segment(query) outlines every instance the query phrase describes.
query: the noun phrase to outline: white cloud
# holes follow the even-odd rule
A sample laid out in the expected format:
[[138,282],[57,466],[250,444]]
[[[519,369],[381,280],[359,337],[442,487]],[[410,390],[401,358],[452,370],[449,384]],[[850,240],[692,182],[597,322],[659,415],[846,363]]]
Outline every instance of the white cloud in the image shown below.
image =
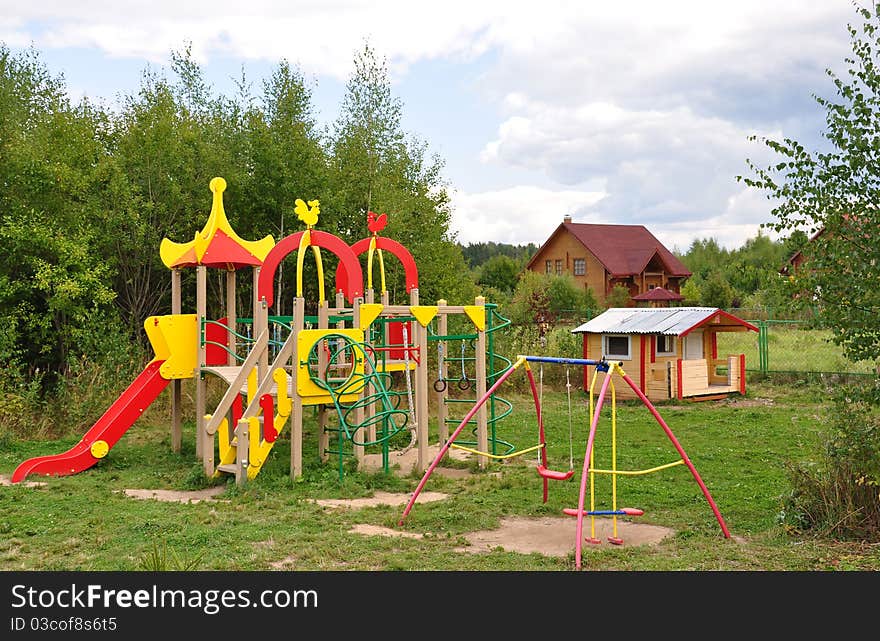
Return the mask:
[[[498,138],[485,146],[482,155],[484,161],[541,172],[564,185],[576,186],[590,180],[604,179],[607,196],[597,203],[578,210],[618,224],[644,224],[652,229],[669,220],[686,222],[691,234],[712,235],[719,233],[741,242],[754,233],[741,237],[747,228],[752,233],[757,224],[767,220],[769,209],[765,202],[742,197],[744,186],[736,181],[736,175],[748,173],[745,158],[750,157],[760,162],[767,157],[764,147],[747,139],[752,132],[723,119],[698,116],[685,106],[670,110],[637,111],[606,103],[594,103],[568,107],[540,102],[533,102],[521,107],[521,114],[508,119],[499,127]],[[778,139],[781,132],[758,132]],[[718,216],[714,228],[707,223]],[[731,225],[731,233],[723,230],[725,224]]]
[[[207,62],[218,56],[272,61],[285,57],[309,74],[348,78],[353,54],[366,38],[388,62],[396,79],[419,61],[441,59],[463,63],[482,56],[483,75],[468,84],[503,118],[495,131],[485,131],[480,158],[494,176],[510,172],[509,188],[473,188],[456,196],[454,226],[464,242],[489,238],[505,242],[541,242],[566,212],[606,222],[646,224],[657,235],[668,233],[673,244],[711,235],[732,246],[753,235],[771,207],[734,180],[737,174],[747,173],[745,158],[766,159],[764,148],[746,140],[752,134],[780,137],[824,128],[810,94],[831,88],[823,69],[840,67],[850,48],[845,24],[859,22],[851,0],[742,0],[726,3],[697,0],[636,0],[624,3],[559,0],[447,0],[443,4],[392,0],[251,0],[245,4],[226,0],[81,2],[0,0],[0,39],[12,45],[33,40],[38,47],[94,47],[110,55],[166,62],[169,52],[190,41],[198,61]],[[599,199],[588,186],[603,183],[606,197]],[[459,100],[461,87],[449,87],[449,100]],[[526,203],[544,201],[537,215]]]
[[[594,204],[605,196],[602,191],[555,190],[529,186],[518,186],[507,189],[477,193],[465,193],[453,190],[450,194],[454,212],[451,226],[458,234],[457,240],[463,244],[491,241],[514,244],[542,243],[562,221],[564,215]],[[589,222],[604,222],[598,219]]]
[[155,62],[166,62],[170,51],[180,49],[185,42],[191,42],[194,55],[202,63],[217,55],[266,60],[288,59],[302,66],[307,72],[345,78],[349,75],[353,52],[368,38],[381,54],[387,56],[394,70],[402,71],[414,61],[439,57],[466,58],[484,52],[488,46],[482,34],[503,3],[467,3],[457,0],[427,8],[425,4],[396,0],[378,3],[361,0],[301,0],[293,2],[255,0],[245,3],[221,0],[190,2],[158,0],[148,3],[121,0],[111,3],[97,1],[25,3],[1,0],[0,13],[17,16],[0,33],[5,40],[32,40],[40,47],[95,47],[112,56],[143,58]]
[[160,62],[187,40],[202,61],[215,54],[270,60],[285,57],[316,73],[347,77],[352,53],[367,36],[386,54],[395,69],[402,70],[415,61],[441,57],[461,60],[497,48],[510,61],[497,71],[502,76],[515,74],[531,92],[564,89],[573,101],[604,87],[629,87],[630,92],[657,75],[707,62],[726,70],[739,65],[746,74],[764,74],[776,61],[802,57],[807,50],[820,57],[839,46],[839,38],[824,37],[829,25],[843,25],[855,16],[849,1],[820,2],[743,0],[729,4],[693,0],[643,1],[610,5],[602,1],[448,0],[442,4],[393,0],[312,0],[188,1],[155,0],[147,4],[135,0],[23,3],[18,0],[1,0],[0,15],[15,16],[0,22],[0,34],[8,40],[33,39],[38,46],[96,47],[114,56],[137,56]]

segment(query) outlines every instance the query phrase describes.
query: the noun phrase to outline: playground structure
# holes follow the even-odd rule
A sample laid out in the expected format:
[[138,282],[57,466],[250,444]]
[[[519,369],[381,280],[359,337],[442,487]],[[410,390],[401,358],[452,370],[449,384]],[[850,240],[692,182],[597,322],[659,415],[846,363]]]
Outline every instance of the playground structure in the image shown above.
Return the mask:
[[[346,456],[362,463],[368,448],[379,448],[387,472],[390,447],[398,434],[409,432],[409,448],[417,448],[417,469],[424,472],[429,462],[429,390],[433,388],[438,405],[437,434],[441,446],[448,437],[448,425],[460,423],[453,408],[476,400],[460,397],[470,389],[479,399],[511,363],[494,352],[494,333],[509,324],[480,296],[470,305],[420,304],[417,262],[403,245],[379,234],[387,224],[386,214],[367,213],[368,236],[350,246],[337,236],[317,229],[320,202],[296,200],[295,212],[306,228],[275,242],[271,235],[257,241],[242,240],[230,226],[223,205],[224,179],[215,177],[210,183],[212,206],[206,225],[186,244],[163,239],[159,256],[171,272],[171,315],[148,318],[144,327],[156,356],[69,453],[34,458],[20,464],[12,476],[15,483],[32,474],[67,475],[87,470],[103,458],[163,390],[171,383],[171,448],[179,453],[182,441],[182,380],[195,380],[195,451],[207,476],[233,475],[239,484],[258,475],[283,429],[290,423],[290,474],[295,480],[303,476],[303,418],[307,407],[317,411],[319,457],[324,461],[336,454],[341,478]],[[467,421],[472,427],[481,467],[502,448],[513,448],[496,434],[496,423],[510,412],[511,404],[493,393]],[[272,315],[277,273],[286,256],[296,253],[296,281],[291,316]],[[208,268],[225,271],[225,317],[208,318]],[[403,267],[407,304],[393,304],[386,286],[385,256],[394,256]],[[253,297],[251,317],[238,317],[236,282],[238,270],[251,267]],[[317,274],[316,314],[307,315],[303,284],[305,256],[312,253]],[[182,314],[182,269],[196,270],[196,314]],[[332,307],[325,290],[323,248],[337,259]],[[208,413],[208,380],[213,376],[225,389],[219,403]],[[453,318],[473,330],[448,334]],[[428,344],[437,345],[438,359],[431,369]],[[379,273],[378,297],[372,283],[375,264]],[[360,257],[366,254],[366,284]]]
[[[397,525],[403,525],[430,476],[449,449],[457,447],[456,440],[472,416],[476,414],[502,384],[518,369],[522,368],[526,372],[535,408],[539,443],[510,455],[523,455],[536,451],[540,452],[536,470],[543,482],[543,503],[548,501],[549,481],[567,481],[575,476],[572,454],[568,471],[555,470],[548,467],[545,432],[542,411],[542,384],[540,393],[529,363],[542,363],[541,378],[543,380],[543,363],[563,364],[594,368],[589,390],[589,430],[579,483],[578,504],[576,508],[564,508],[563,513],[577,518],[575,551],[576,568],[581,570],[583,543],[600,544],[600,540],[596,538],[595,520],[596,516],[612,516],[613,530],[608,542],[617,545],[624,543],[618,536],[617,521],[619,516],[641,516],[645,512],[637,508],[618,507],[617,476],[640,476],[684,464],[700,488],[726,538],[730,538],[730,533],[724,520],[708,489],[677,439],[652,403],[622,368],[620,363],[606,360],[574,359],[520,355],[515,361],[471,408],[440,449],[412,494]],[[670,463],[643,470],[618,470],[617,465],[617,426],[616,393],[612,374],[618,375],[648,410],[667,436],[680,458]],[[595,467],[594,447],[601,410],[611,388],[611,469],[599,469]],[[595,477],[598,473],[610,475],[612,480],[612,504],[610,509],[597,509],[595,497]],[[590,517],[590,537],[583,537],[584,517]],[[573,437],[571,425],[570,382],[568,382],[570,444]],[[596,382],[601,372],[603,380],[598,395],[594,395]],[[586,507],[588,485],[590,505]]]

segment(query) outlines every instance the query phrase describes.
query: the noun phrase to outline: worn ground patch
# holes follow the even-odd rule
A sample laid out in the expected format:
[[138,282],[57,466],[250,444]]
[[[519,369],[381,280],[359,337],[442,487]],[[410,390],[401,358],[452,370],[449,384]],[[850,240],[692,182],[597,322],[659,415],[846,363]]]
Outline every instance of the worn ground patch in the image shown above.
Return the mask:
[[[413,447],[408,449],[389,451],[389,469],[399,476],[407,476],[412,473],[418,461],[418,447]],[[377,471],[382,469],[382,454],[365,454],[362,465],[366,471]],[[450,468],[443,468],[439,466],[435,471],[438,475],[462,477],[470,474],[469,470]],[[471,457],[471,453],[450,448],[446,456],[453,460],[466,461]],[[427,458],[429,462],[433,461],[440,449],[439,443],[427,447]]]
[[[499,529],[474,532],[463,535],[471,545],[459,548],[458,552],[484,553],[496,548],[527,554],[535,552],[549,556],[563,557],[575,551],[575,543],[577,519],[573,517],[512,517],[502,519]],[[636,523],[618,519],[617,536],[623,540],[622,546],[608,543],[607,538],[612,535],[613,519],[595,518],[596,537],[603,542],[598,545],[584,543],[583,549],[629,547],[641,545],[656,545],[674,533],[670,528]],[[583,531],[584,537],[591,536],[590,519],[584,519]]]
[[751,407],[770,406],[774,405],[773,399],[767,398],[742,398],[738,397],[736,398],[728,398],[725,402],[728,406],[737,407]]
[[270,562],[269,565],[272,569],[277,570],[292,570],[295,566],[298,559],[294,556],[289,556],[281,560],[274,562]]
[[372,536],[377,536],[398,537],[416,539],[422,539],[424,534],[397,530],[390,528],[367,524],[357,524],[348,532]]
[[185,503],[198,503],[202,501],[213,501],[215,497],[225,491],[225,486],[217,486],[200,490],[190,491],[182,491],[155,489],[125,489],[124,492],[127,496],[139,499],[152,499],[161,501]]
[[[404,505],[409,502],[411,494],[390,493],[378,491],[371,497],[351,499],[315,499],[314,502],[324,507],[357,509],[381,505],[396,506]],[[448,494],[437,492],[421,492],[415,503],[424,503],[442,500],[447,498]]]
[[10,477],[4,475],[0,475],[0,485],[5,486],[19,485],[27,487],[42,487],[48,484],[44,482],[32,481],[22,481],[18,483],[13,484]]

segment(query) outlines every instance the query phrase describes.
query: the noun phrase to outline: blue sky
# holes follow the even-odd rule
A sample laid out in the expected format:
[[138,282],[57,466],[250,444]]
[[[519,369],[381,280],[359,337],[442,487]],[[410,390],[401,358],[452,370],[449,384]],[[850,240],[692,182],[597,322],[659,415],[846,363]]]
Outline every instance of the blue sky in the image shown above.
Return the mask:
[[403,103],[404,127],[442,157],[454,207],[452,229],[461,243],[491,240],[512,243],[543,242],[567,214],[576,222],[643,224],[668,247],[685,251],[694,239],[711,238],[732,249],[758,233],[760,223],[770,221],[770,202],[735,179],[747,171],[746,157],[764,164],[774,159],[748,136],[792,137],[814,148],[820,146],[825,117],[811,95],[833,95],[826,67],[842,73],[850,42],[846,26],[858,20],[851,0],[754,1],[674,0],[660,2],[448,0],[444,2],[339,0],[139,2],[0,0],[0,40],[14,51],[35,45],[53,74],[63,73],[73,98],[84,95],[112,103],[116,96],[136,91],[144,68],[166,69],[170,53],[189,44],[215,89],[228,94],[242,69],[257,87],[282,57],[295,64],[312,83],[316,117],[330,123],[337,114],[355,52],[367,41],[391,68],[394,95]]

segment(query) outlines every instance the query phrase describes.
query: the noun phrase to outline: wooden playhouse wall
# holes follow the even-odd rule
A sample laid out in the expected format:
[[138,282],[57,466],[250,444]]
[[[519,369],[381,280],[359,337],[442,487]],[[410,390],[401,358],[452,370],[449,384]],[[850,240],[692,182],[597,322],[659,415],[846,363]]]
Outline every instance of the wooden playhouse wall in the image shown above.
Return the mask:
[[[676,338],[676,353],[669,355],[656,355],[651,363],[652,336],[631,335],[631,359],[620,361],[622,368],[633,382],[640,388],[651,401],[662,401],[672,398],[701,396],[722,392],[735,392],[744,393],[744,380],[741,373],[743,358],[740,354],[720,358],[712,357],[712,332],[704,332],[704,353],[710,356],[712,365],[707,359],[682,360],[679,369],[679,361],[682,357],[682,338]],[[598,359],[602,357],[602,342],[600,334],[583,334],[583,358]],[[620,376],[615,374],[612,380],[617,398],[624,399],[636,399],[636,394]],[[588,391],[594,372],[593,368],[585,368],[583,386]],[[716,375],[715,368],[721,365],[726,366],[730,373],[729,377]],[[600,372],[597,376],[594,389],[597,394],[606,375]]]
[[[651,363],[651,336],[631,335],[631,359],[619,361],[623,370],[636,385],[653,401],[660,401],[675,397],[677,386],[677,371],[676,364],[681,352],[680,341],[676,341],[676,354],[667,356],[655,356],[655,362]],[[584,358],[597,359],[602,358],[602,338],[600,334],[583,334],[584,346]],[[637,395],[619,375],[614,374],[612,381],[618,399],[636,399]],[[593,368],[585,368],[584,389],[588,391],[593,375]],[[599,372],[594,390],[598,393],[606,374]]]

